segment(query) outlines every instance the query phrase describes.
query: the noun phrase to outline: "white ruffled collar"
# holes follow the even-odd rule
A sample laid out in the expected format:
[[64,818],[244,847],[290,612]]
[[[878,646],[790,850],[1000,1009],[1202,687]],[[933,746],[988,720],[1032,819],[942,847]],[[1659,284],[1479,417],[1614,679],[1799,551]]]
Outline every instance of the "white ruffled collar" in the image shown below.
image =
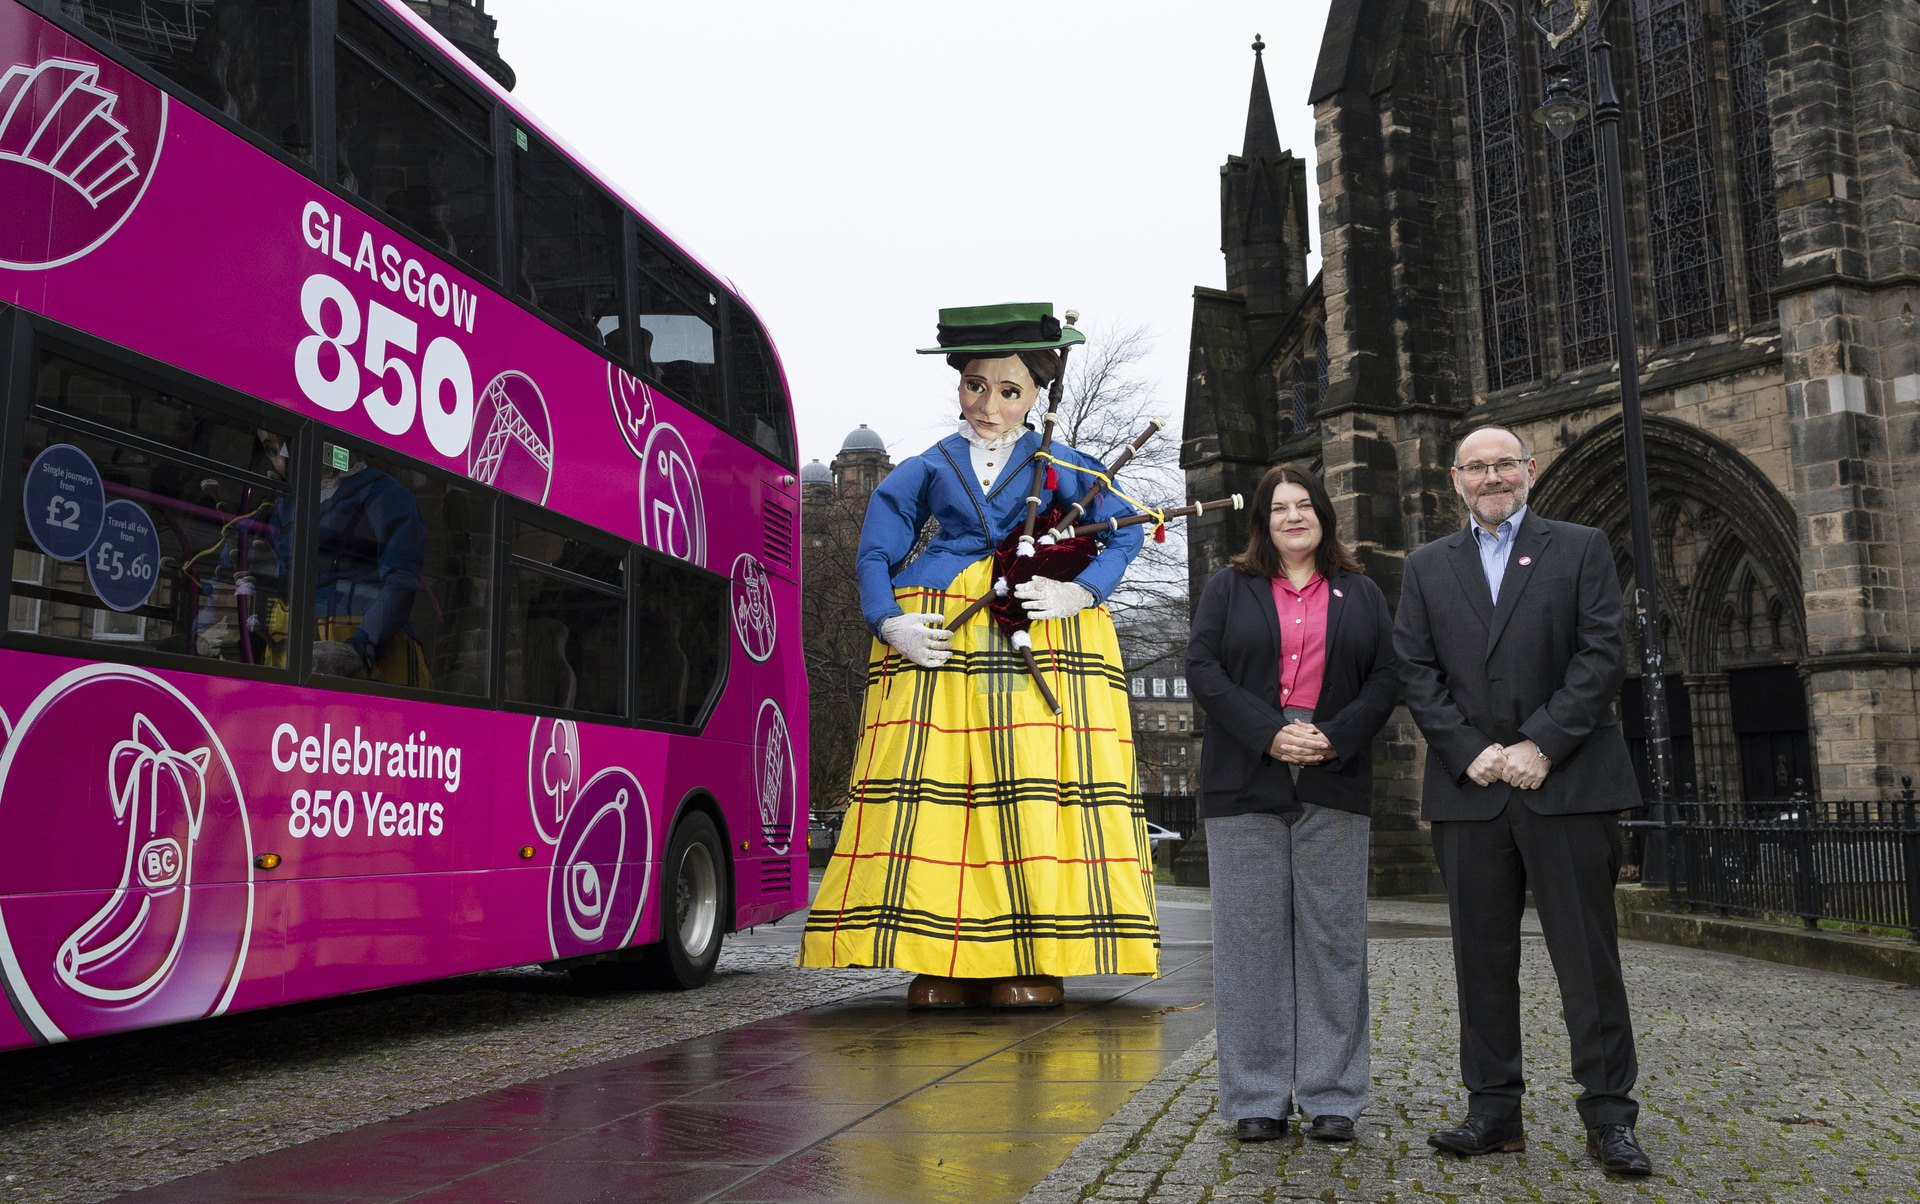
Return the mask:
[[1017,426],[992,439],[981,436],[963,417],[958,423],[958,433],[974,448],[989,452],[1001,451],[1017,442],[1029,430],[1024,426]]

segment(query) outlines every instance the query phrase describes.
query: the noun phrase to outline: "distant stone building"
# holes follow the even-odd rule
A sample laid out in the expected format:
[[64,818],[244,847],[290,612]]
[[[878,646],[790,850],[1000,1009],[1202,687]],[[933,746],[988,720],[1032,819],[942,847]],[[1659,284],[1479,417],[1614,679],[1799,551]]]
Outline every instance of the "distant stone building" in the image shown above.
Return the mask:
[[[1184,676],[1157,672],[1136,672],[1129,674],[1129,702],[1133,728],[1136,763],[1141,793],[1184,801],[1189,808],[1196,788],[1199,747],[1194,708]],[[1185,831],[1191,820],[1174,825]]]
[[[1915,677],[1920,611],[1920,139],[1920,8],[1910,0],[1616,0],[1605,20],[1623,100],[1629,226],[1651,495],[1678,784],[1733,797],[1780,797],[1801,780],[1820,797],[1876,797],[1920,765],[1920,709]],[[1195,498],[1243,488],[1271,464],[1298,460],[1323,469],[1346,538],[1393,599],[1404,553],[1465,523],[1446,470],[1456,440],[1489,422],[1518,430],[1541,463],[1535,508],[1611,532],[1623,583],[1633,584],[1597,143],[1590,121],[1556,144],[1532,120],[1549,54],[1519,0],[1334,0],[1314,82],[1322,274],[1305,280],[1304,164],[1277,145],[1257,50],[1245,145],[1221,170],[1227,289],[1197,289],[1183,460]],[[1418,734],[1400,711],[1379,744],[1376,887],[1390,890],[1419,869],[1409,856],[1422,754]],[[1202,581],[1245,537],[1225,516],[1193,524],[1190,575]],[[1630,738],[1639,735],[1639,684],[1630,680],[1620,700]],[[1584,93],[1590,27],[1565,49]],[[1564,26],[1572,0],[1560,0],[1549,16]]]
[[830,465],[814,459],[801,470],[803,563],[801,631],[809,675],[810,721],[810,795],[815,812],[836,812],[844,807],[865,684],[871,637],[863,618],[853,571],[859,532],[870,494],[894,467],[881,436],[863,424],[848,434]]

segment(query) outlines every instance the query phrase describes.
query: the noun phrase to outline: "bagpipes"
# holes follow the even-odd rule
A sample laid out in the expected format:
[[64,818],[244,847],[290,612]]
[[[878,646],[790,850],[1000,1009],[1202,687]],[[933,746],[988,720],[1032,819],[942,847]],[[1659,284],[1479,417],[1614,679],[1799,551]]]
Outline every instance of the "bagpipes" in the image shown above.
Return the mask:
[[[1094,537],[1130,526],[1154,523],[1156,540],[1163,540],[1165,522],[1225,508],[1240,510],[1246,505],[1241,494],[1164,511],[1148,510],[1122,518],[1077,524],[1112,478],[1165,424],[1158,418],[1150,419],[1148,427],[1115,457],[1112,467],[1066,509],[1049,508],[1043,534],[1036,538],[1032,532],[1039,526],[1041,482],[1053,488],[1050,446],[1062,373],[1053,384],[1041,442],[1027,499],[1028,509],[1022,530],[994,549],[995,582],[944,626],[955,632],[983,608],[988,608],[995,625],[1021,653],[1027,669],[1052,712],[1060,715],[1062,708],[1040,671],[1032,649],[1029,617],[1014,593],[1016,586],[1036,577],[1071,582],[1091,564],[1101,547]],[[1068,312],[1069,323],[1078,315]]]

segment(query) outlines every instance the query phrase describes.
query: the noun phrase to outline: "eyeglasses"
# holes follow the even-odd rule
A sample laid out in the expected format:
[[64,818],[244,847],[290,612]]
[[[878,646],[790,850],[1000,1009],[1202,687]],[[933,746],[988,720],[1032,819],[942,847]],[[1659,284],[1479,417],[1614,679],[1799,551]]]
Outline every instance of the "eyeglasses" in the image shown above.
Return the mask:
[[1490,463],[1476,461],[1452,466],[1464,478],[1470,480],[1481,480],[1493,472],[1505,478],[1519,473],[1525,461],[1513,458],[1506,458]]

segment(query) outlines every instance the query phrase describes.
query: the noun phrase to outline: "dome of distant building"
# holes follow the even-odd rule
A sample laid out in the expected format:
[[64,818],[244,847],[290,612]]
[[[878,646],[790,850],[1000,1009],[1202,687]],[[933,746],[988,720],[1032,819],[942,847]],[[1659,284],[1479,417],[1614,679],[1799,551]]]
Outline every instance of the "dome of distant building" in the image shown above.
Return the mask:
[[847,435],[840,450],[844,452],[865,450],[884,451],[886,446],[882,438],[865,424],[861,424],[858,428]]
[[831,470],[817,458],[802,467],[800,475],[801,485],[832,485],[834,480]]

